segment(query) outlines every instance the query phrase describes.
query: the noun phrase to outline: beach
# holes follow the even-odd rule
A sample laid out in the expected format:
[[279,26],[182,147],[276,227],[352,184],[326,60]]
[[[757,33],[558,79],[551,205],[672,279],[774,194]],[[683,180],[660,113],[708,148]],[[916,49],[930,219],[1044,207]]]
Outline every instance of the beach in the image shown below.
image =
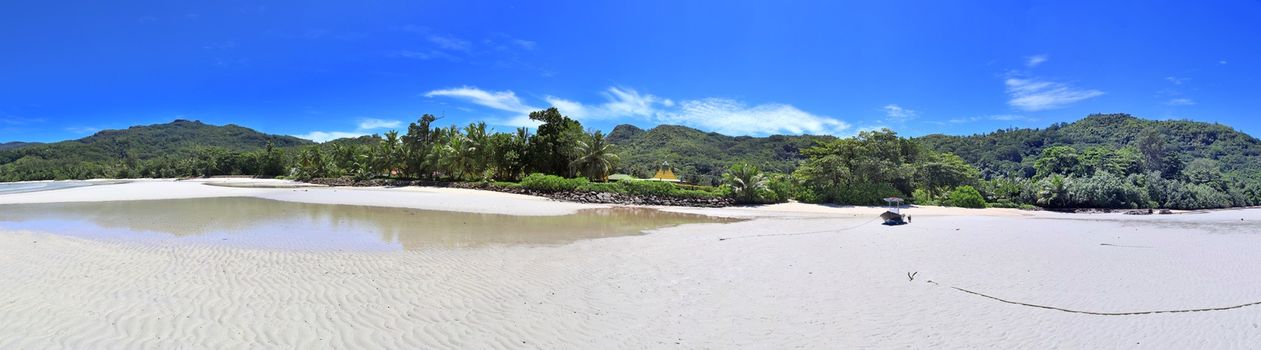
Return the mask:
[[[1254,262],[1261,243],[1261,209],[1228,210],[1172,215],[1068,214],[1007,209],[909,208],[912,224],[891,227],[874,220],[883,208],[785,204],[754,207],[656,209],[741,219],[655,228],[644,234],[574,240],[556,244],[505,244],[389,250],[288,249],[214,244],[175,237],[156,240],[94,239],[47,232],[0,229],[0,348],[607,348],[1247,348],[1261,342],[1261,266]],[[232,179],[184,181],[150,180],[0,195],[0,205],[43,203],[241,197],[314,204],[342,204],[492,214],[558,217],[609,205],[568,203],[521,195],[463,189],[290,187],[271,180]],[[251,182],[232,186],[208,186],[206,182]]]

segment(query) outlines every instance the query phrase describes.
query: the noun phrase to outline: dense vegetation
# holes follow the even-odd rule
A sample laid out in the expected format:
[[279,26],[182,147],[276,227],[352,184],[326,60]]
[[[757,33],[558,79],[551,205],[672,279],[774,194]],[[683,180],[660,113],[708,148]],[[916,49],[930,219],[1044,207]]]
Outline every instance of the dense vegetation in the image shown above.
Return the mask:
[[[741,203],[773,203],[795,199],[805,202],[874,205],[891,196],[910,198],[916,203],[966,207],[1131,208],[1212,208],[1261,204],[1261,141],[1221,125],[1182,121],[1148,121],[1125,115],[1093,115],[1075,123],[1054,125],[1046,129],[1012,129],[971,136],[932,135],[914,139],[900,137],[890,130],[867,131],[850,138],[815,136],[731,137],[667,124],[646,131],[629,125],[619,126],[607,136],[551,109],[530,113],[530,118],[541,123],[534,133],[524,128],[497,134],[481,122],[462,126],[435,127],[436,118],[425,114],[403,132],[335,140],[320,144],[285,136],[267,135],[234,125],[220,127],[185,121],[102,132],[84,139],[48,144],[14,145],[0,151],[0,181],[118,177],[170,177],[232,175],[284,176],[300,179],[327,177],[392,178],[450,181],[499,181],[539,191],[587,191],[696,198],[727,196]],[[620,172],[648,178],[661,161],[669,161],[689,186],[647,181],[606,182],[610,174]]]
[[313,142],[289,136],[269,135],[235,125],[215,126],[193,121],[177,120],[173,123],[133,127],[123,130],[105,130],[83,139],[44,144],[29,144],[0,151],[0,181],[100,178],[159,177],[188,176],[206,174],[258,174],[275,176],[283,174],[283,155],[279,148],[313,144]]
[[791,136],[777,135],[768,137],[728,136],[715,133],[708,133],[682,126],[660,125],[647,131],[631,125],[619,125],[608,135],[608,141],[618,146],[622,160],[616,172],[644,178],[652,176],[660,164],[667,161],[683,181],[696,184],[715,185],[719,184],[725,171],[733,164],[747,162],[769,172],[790,173],[805,159],[802,150],[837,138],[830,136]]
[[38,143],[18,142],[0,142],[0,150],[11,149],[34,145]]
[[990,200],[1006,205],[1031,204],[1054,208],[1168,208],[1191,209],[1258,205],[1261,200],[1261,141],[1223,125],[1186,121],[1151,121],[1123,114],[1100,114],[1069,124],[1057,124],[1045,129],[1010,129],[982,135],[960,136],[930,135],[915,140],[928,148],[956,154],[980,170],[979,188]]

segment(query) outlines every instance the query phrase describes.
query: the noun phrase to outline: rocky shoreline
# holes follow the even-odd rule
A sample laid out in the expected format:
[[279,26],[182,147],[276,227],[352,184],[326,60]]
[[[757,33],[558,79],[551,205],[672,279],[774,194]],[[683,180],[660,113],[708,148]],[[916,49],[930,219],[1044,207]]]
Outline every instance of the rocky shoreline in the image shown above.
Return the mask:
[[505,186],[487,182],[457,182],[414,180],[382,179],[356,180],[352,178],[316,178],[303,181],[312,184],[332,186],[357,187],[403,187],[412,186],[474,189],[545,197],[555,200],[584,203],[603,204],[669,206],[720,208],[735,205],[734,200],[727,198],[693,198],[658,196],[574,190],[574,191],[545,192],[519,187]]

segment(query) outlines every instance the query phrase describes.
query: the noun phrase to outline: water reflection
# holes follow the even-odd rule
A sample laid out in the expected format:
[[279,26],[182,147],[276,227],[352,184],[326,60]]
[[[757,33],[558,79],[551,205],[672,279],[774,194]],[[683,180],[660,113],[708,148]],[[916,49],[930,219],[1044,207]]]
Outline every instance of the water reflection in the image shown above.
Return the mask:
[[174,237],[188,241],[278,248],[367,250],[418,249],[429,247],[457,247],[493,244],[562,244],[584,239],[638,234],[645,230],[690,223],[730,222],[735,220],[692,214],[673,213],[643,208],[617,208],[584,210],[572,215],[558,216],[520,216],[433,211],[397,208],[296,203],[253,198],[205,198],[199,199],[0,205],[0,228],[38,231],[92,238],[119,239],[170,239]]

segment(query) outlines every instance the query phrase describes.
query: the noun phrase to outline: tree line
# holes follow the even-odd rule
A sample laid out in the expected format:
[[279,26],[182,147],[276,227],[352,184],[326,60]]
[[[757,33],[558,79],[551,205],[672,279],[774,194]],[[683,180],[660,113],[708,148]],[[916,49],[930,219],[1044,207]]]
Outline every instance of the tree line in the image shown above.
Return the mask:
[[[1197,126],[1213,133],[1173,133],[1127,116],[1091,116],[1085,125],[1058,125],[1044,131],[1012,131],[988,135],[991,145],[970,147],[939,138],[905,138],[888,129],[861,132],[852,137],[807,139],[812,146],[801,148],[780,142],[778,150],[803,157],[786,172],[783,158],[759,156],[747,161],[733,160],[704,185],[722,185],[711,191],[707,186],[683,188],[665,184],[613,186],[600,185],[619,169],[626,150],[613,145],[601,131],[584,129],[582,124],[552,108],[530,113],[529,118],[540,123],[534,132],[522,127],[509,132],[493,132],[482,121],[461,126],[436,127],[437,117],[424,114],[404,131],[307,145],[274,146],[270,140],[262,150],[236,151],[219,146],[198,146],[143,160],[127,155],[127,148],[117,147],[120,161],[67,163],[66,158],[26,156],[0,163],[0,181],[21,180],[242,175],[304,179],[334,177],[366,179],[387,177],[441,181],[520,181],[532,174],[541,174],[521,183],[544,190],[568,189],[706,197],[719,193],[742,203],[772,203],[788,201],[878,206],[884,197],[901,197],[923,204],[970,207],[1127,208],[1215,208],[1261,204],[1261,182],[1246,158],[1215,155],[1186,146],[1188,142],[1205,142],[1220,152],[1248,154],[1254,142],[1208,126]],[[1125,135],[1108,129],[1130,130],[1121,146],[1105,143]],[[1057,138],[1095,142],[1067,142],[1043,147]],[[966,151],[972,161],[946,150]],[[1186,129],[1195,124],[1177,124]]]

